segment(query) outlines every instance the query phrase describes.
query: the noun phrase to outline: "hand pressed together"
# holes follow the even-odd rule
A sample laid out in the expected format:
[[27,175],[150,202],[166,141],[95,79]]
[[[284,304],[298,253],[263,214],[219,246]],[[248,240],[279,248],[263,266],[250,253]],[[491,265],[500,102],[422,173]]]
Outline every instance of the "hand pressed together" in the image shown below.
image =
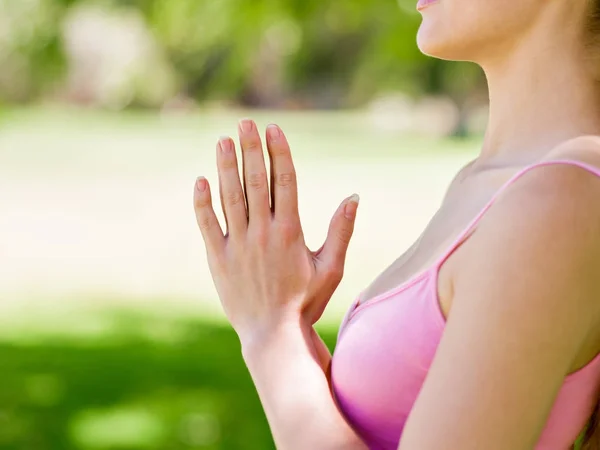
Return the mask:
[[277,125],[267,127],[266,141],[270,163],[270,184],[261,141],[256,124],[250,120],[243,120],[238,127],[243,167],[243,184],[240,179],[235,144],[231,138],[221,138],[217,146],[217,161],[221,202],[228,230],[224,234],[213,209],[209,183],[203,176],[197,179],[194,191],[194,204],[197,221],[205,242],[210,270],[226,315],[244,344],[265,335],[287,323],[296,322],[312,325],[318,320],[342,278],[347,248],[353,231],[359,197],[354,195],[344,200],[333,216],[325,243],[318,251],[312,252],[306,246],[299,216],[296,174],[287,139]]

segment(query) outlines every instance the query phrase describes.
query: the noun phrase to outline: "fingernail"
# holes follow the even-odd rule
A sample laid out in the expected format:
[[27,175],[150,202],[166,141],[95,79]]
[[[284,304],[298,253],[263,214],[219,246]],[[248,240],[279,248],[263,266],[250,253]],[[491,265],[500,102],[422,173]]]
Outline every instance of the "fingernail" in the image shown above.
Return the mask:
[[220,148],[223,153],[227,153],[231,151],[232,149],[231,139],[228,137],[221,137],[219,141],[219,146]]
[[357,209],[359,204],[360,198],[358,194],[353,194],[349,199],[345,206],[344,211],[346,218],[350,219],[354,219],[356,215]]
[[244,119],[242,120],[241,120],[239,125],[241,130],[242,131],[246,133],[252,131],[254,127],[254,124],[252,120],[248,119]]
[[270,124],[267,128],[268,134],[271,140],[276,140],[282,135],[278,126],[274,124]]
[[196,181],[196,187],[199,192],[203,192],[206,191],[207,185],[207,181],[205,177],[198,177]]

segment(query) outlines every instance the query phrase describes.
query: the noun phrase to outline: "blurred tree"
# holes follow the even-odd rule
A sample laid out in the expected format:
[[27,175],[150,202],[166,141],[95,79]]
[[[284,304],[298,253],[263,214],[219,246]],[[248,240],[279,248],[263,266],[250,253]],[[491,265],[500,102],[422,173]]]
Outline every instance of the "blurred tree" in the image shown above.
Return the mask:
[[19,101],[38,98],[55,92],[58,80],[65,80],[69,70],[61,38],[64,19],[73,6],[87,4],[124,12],[135,10],[145,21],[170,66],[161,70],[174,72],[176,89],[181,95],[200,101],[224,101],[259,107],[303,107],[326,108],[362,105],[378,94],[401,91],[413,96],[442,92],[463,100],[474,87],[484,85],[480,71],[472,71],[462,80],[453,75],[452,65],[424,57],[414,43],[420,19],[411,0],[346,0],[342,2],[326,2],[315,0],[0,0],[0,28],[7,30],[0,34],[0,59],[5,69],[0,78],[0,99]]
[[60,23],[68,2],[64,1],[42,0],[17,1],[11,0],[0,0],[0,68],[0,98],[10,102],[26,102],[34,99],[53,86],[64,74],[64,58],[60,38]]

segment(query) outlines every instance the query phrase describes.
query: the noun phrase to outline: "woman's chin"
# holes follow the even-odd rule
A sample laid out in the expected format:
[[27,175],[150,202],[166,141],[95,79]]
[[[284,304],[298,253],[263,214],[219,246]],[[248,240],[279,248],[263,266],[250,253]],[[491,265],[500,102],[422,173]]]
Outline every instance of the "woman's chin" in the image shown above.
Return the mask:
[[417,35],[417,46],[422,53],[429,56],[439,58],[444,58],[445,48],[446,46],[444,41],[434,29],[426,23],[423,23],[419,29]]
[[462,45],[454,40],[446,33],[441,32],[441,27],[436,27],[423,23],[419,29],[417,36],[417,45],[420,51],[424,54],[435,58],[447,60],[460,61],[470,60],[467,46]]

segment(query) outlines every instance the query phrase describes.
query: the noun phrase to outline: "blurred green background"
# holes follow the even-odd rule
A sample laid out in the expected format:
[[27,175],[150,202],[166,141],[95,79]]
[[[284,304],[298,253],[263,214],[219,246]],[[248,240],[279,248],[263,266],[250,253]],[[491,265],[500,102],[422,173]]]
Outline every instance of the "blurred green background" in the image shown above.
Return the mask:
[[420,54],[414,40],[420,21],[413,0],[121,0],[0,0],[0,413],[0,449],[152,450],[157,449],[253,449],[274,448],[262,409],[240,355],[239,342],[223,318],[196,227],[191,202],[193,182],[199,174],[215,182],[214,146],[219,135],[233,135],[240,117],[253,117],[262,129],[271,121],[280,124],[289,136],[298,171],[301,215],[309,247],[320,247],[331,215],[344,197],[358,191],[362,204],[343,280],[318,328],[332,350],[341,317],[353,298],[412,243],[433,214],[455,172],[475,154],[488,113],[484,78],[474,65],[436,61]]

